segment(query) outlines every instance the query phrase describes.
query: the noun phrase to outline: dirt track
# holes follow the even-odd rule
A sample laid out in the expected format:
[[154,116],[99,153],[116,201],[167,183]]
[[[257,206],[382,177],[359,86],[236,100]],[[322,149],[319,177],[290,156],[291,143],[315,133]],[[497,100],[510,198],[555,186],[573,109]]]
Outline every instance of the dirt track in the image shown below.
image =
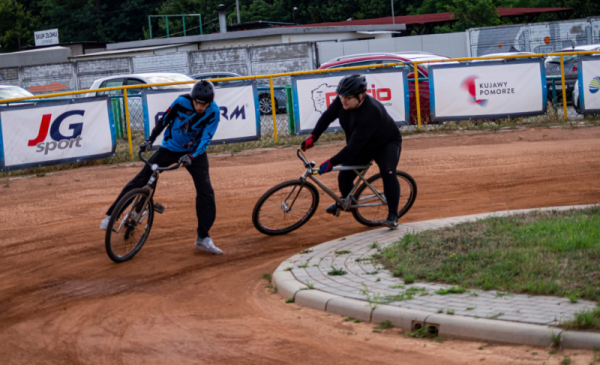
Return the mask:
[[[149,363],[166,364],[203,363],[387,363],[422,364],[514,363],[525,364],[557,364],[569,353],[573,364],[590,364],[591,352],[570,351],[549,355],[547,349],[495,345],[479,350],[480,343],[451,340],[443,343],[403,338],[397,328],[373,334],[372,324],[343,322],[341,317],[287,303],[277,295],[268,294],[262,273],[272,273],[279,263],[300,250],[331,239],[367,230],[347,214],[334,218],[323,212],[329,201],[322,195],[320,209],[306,226],[284,237],[266,237],[253,229],[250,214],[257,198],[275,183],[298,177],[303,169],[292,148],[210,158],[211,177],[217,198],[217,220],[210,234],[225,255],[215,257],[194,249],[195,228],[194,191],[191,179],[184,169],[162,175],[155,200],[168,207],[164,215],[156,215],[152,234],[140,253],[131,261],[117,266],[104,254],[104,232],[97,228],[105,211],[125,183],[139,171],[141,165],[86,168],[24,179],[0,180],[0,364]],[[406,137],[399,167],[414,176],[419,188],[416,204],[400,222],[406,222],[502,210],[600,202],[600,126],[577,129],[546,129],[496,133]],[[307,156],[319,163],[330,157],[342,146],[338,143],[314,148]],[[335,174],[323,179],[334,186]]]

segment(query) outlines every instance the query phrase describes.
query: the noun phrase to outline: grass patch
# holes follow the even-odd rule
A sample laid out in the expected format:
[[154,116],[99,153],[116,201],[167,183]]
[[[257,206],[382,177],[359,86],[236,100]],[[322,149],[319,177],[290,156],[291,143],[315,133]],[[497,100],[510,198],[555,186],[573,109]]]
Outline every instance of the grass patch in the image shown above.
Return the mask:
[[387,320],[383,322],[378,324],[378,326],[374,328],[377,329],[381,330],[384,329],[390,329],[394,327],[394,325],[388,320]]
[[351,252],[347,250],[338,250],[340,251],[335,251],[335,254],[338,255],[350,254]]
[[435,292],[435,293],[440,295],[455,294],[463,293],[467,290],[463,287],[459,287],[455,288],[453,285],[451,288],[447,289],[440,289]]
[[507,292],[516,292],[537,295],[551,295],[592,300],[600,300],[600,247],[600,205],[582,210],[535,212],[504,217],[492,217],[472,223],[464,223],[442,229],[406,235],[383,250],[379,262],[395,275],[403,277],[414,277],[421,280],[451,284],[464,291],[465,287],[487,290],[497,290],[497,296],[503,296]]
[[299,252],[301,254],[305,254],[313,252],[313,249],[306,249]]
[[347,272],[342,268],[336,268],[332,266],[331,268],[332,270],[328,272],[328,275],[337,276],[339,276],[347,274]]
[[573,321],[561,322],[559,327],[563,327],[567,329],[595,329],[600,328],[600,306],[592,310],[586,310],[575,313]]

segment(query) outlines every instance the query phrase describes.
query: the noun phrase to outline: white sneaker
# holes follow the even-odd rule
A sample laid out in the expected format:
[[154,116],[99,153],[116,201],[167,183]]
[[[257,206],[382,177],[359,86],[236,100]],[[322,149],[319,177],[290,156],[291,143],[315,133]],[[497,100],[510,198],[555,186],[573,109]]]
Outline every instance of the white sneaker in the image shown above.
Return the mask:
[[205,251],[213,254],[218,255],[222,254],[222,250],[215,246],[211,238],[207,237],[201,240],[198,236],[195,243],[195,247],[203,251]]
[[109,221],[111,217],[110,216],[106,216],[102,221],[100,225],[100,229],[105,230],[107,229]]

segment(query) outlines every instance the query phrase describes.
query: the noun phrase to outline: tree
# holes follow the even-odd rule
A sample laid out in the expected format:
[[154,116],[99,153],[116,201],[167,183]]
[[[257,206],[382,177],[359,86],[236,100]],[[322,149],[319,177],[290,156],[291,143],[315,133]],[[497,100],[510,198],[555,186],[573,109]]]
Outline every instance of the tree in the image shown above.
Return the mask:
[[33,33],[38,20],[25,10],[24,6],[15,1],[7,0],[0,0],[0,19],[3,19],[0,23],[0,43],[2,52],[11,52],[16,51],[26,45],[30,45],[34,44]]
[[453,31],[463,31],[467,29],[475,27],[494,26],[500,24],[500,18],[496,6],[491,0],[453,0],[453,4],[447,8],[454,13],[454,17],[459,20],[453,24]]

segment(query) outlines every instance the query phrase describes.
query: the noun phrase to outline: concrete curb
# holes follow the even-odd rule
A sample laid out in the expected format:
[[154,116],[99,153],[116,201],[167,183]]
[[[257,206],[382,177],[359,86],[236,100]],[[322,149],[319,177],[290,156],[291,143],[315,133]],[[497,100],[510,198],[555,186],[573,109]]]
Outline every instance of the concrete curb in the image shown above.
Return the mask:
[[[423,327],[432,332],[437,332],[440,337],[508,344],[540,346],[545,347],[556,345],[566,348],[591,349],[600,347],[600,333],[564,330],[560,328],[543,325],[468,317],[458,315],[440,314],[388,305],[383,304],[375,305],[364,300],[353,299],[316,289],[308,289],[305,284],[299,281],[289,269],[293,266],[296,261],[302,260],[303,254],[297,254],[286,260],[276,269],[273,275],[273,282],[277,287],[277,292],[286,299],[294,298],[296,304],[316,309],[375,323],[380,323],[388,321],[392,324],[401,328],[405,332],[413,332]],[[333,248],[341,241],[351,237],[356,237],[361,233],[330,241],[312,248],[314,252],[318,252]],[[488,215],[475,215],[471,218],[481,218]],[[570,206],[557,209],[571,209],[576,207]],[[369,231],[364,235],[372,235],[374,231]],[[490,215],[505,214],[502,212],[497,212]]]

